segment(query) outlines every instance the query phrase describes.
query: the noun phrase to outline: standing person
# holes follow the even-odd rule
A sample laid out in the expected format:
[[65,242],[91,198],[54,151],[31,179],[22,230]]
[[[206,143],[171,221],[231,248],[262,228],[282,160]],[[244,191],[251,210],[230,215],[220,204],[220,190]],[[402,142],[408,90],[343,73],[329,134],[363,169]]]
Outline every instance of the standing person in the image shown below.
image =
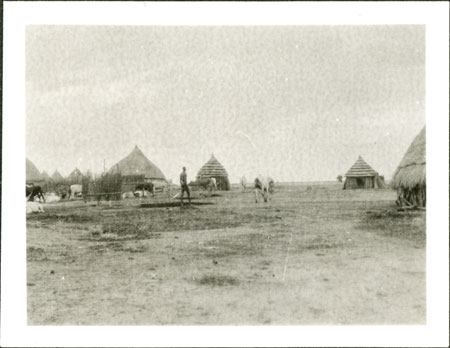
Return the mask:
[[181,207],[183,204],[183,198],[184,192],[187,192],[189,202],[189,206],[191,202],[190,193],[190,191],[187,182],[187,178],[186,167],[183,167],[183,170],[181,174],[180,175],[181,195]]

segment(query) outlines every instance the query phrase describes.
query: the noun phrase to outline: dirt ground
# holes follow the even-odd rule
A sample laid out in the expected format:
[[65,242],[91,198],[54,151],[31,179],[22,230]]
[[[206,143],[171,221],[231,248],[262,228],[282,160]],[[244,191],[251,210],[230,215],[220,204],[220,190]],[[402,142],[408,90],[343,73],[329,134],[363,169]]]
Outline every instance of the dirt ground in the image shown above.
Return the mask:
[[424,324],[426,320],[426,283],[425,212],[400,213],[395,210],[395,192],[388,190],[366,190],[344,191],[339,184],[301,185],[278,185],[269,202],[255,204],[252,191],[244,193],[236,187],[215,197],[199,197],[198,201],[215,203],[187,208],[141,208],[140,204],[167,200],[163,195],[153,198],[124,200],[98,206],[80,201],[44,204],[45,213],[27,217],[27,263],[28,325],[245,325],[353,324]]

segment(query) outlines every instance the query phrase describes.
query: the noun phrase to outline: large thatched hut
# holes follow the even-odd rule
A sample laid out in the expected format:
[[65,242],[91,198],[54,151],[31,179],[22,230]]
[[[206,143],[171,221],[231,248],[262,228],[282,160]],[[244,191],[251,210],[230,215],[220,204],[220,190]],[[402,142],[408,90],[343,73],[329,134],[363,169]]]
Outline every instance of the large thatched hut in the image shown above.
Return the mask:
[[32,161],[27,158],[26,161],[26,183],[29,184],[35,184],[40,183],[44,181],[44,179],[38,169],[34,164]]
[[409,147],[394,174],[391,184],[392,188],[397,189],[398,195],[398,201],[399,205],[408,204],[422,207],[426,207],[426,133],[425,126],[415,138]]
[[158,185],[165,185],[166,181],[165,177],[161,170],[145,156],[145,155],[136,145],[132,152],[109,169],[108,173],[119,173],[122,177],[122,192],[133,191],[136,185],[146,182],[152,182]]
[[368,164],[364,160],[360,155],[357,160],[344,176],[346,177],[343,189],[361,189],[382,188],[386,188],[384,181],[374,169]]
[[217,185],[219,190],[230,190],[230,184],[227,173],[225,169],[220,162],[216,159],[214,155],[212,154],[211,158],[202,166],[197,175],[196,180],[198,181],[203,179],[212,178],[216,178]]

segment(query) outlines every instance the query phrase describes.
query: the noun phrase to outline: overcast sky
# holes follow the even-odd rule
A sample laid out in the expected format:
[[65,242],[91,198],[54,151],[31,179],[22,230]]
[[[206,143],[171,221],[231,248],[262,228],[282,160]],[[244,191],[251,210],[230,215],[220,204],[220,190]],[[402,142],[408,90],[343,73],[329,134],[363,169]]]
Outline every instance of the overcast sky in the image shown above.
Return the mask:
[[65,176],[75,168],[101,173],[105,161],[107,169],[132,151],[136,144],[169,178],[176,179],[184,165],[191,180],[213,153],[226,168],[233,183],[242,175],[252,178],[259,174],[267,174],[279,181],[335,180],[337,174],[344,174],[360,155],[381,174],[389,180],[411,141],[425,124],[425,26],[413,26],[175,27],[63,26],[28,26],[26,34],[26,96],[27,104],[26,147],[27,155],[41,171],[46,170],[50,175],[56,168]]

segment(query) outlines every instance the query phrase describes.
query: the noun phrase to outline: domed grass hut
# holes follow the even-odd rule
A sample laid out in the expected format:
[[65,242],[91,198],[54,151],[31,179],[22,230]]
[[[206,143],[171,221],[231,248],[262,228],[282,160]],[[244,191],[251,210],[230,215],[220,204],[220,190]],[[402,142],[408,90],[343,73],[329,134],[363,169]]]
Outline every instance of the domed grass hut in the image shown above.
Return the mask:
[[402,160],[394,173],[391,185],[392,188],[397,189],[398,198],[397,203],[402,206],[405,205],[412,205],[420,207],[426,207],[426,131],[424,127],[411,143]]
[[230,190],[230,184],[227,172],[220,162],[216,159],[214,155],[212,154],[211,158],[202,166],[197,175],[196,180],[197,181],[210,178],[215,178],[217,183],[218,189],[221,190]]
[[359,189],[386,188],[384,181],[372,167],[364,161],[364,160],[360,155],[357,160],[344,176],[346,177],[343,189]]
[[33,162],[27,158],[26,159],[26,183],[29,184],[41,184],[44,180],[40,172]]
[[120,173],[122,178],[122,187],[121,191],[124,192],[133,191],[137,185],[147,182],[151,182],[156,184],[165,185],[166,181],[165,177],[161,170],[145,156],[145,155],[136,145],[132,152],[127,156],[111,167],[108,173]]

